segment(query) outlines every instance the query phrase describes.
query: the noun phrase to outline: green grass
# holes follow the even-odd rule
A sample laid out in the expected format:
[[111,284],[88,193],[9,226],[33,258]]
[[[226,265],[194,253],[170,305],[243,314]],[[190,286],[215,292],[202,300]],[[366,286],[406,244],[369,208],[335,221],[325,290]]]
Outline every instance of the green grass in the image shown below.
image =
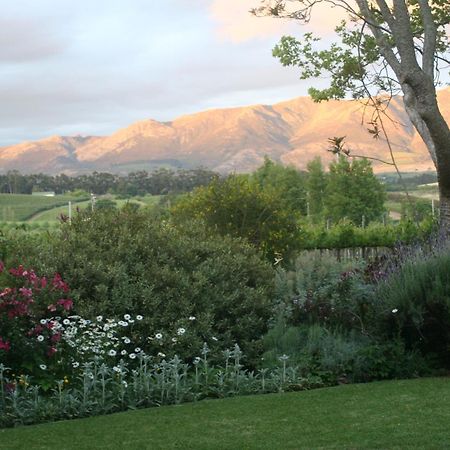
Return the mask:
[[80,201],[80,198],[69,196],[63,196],[63,195],[51,197],[38,196],[15,194],[0,194],[0,221],[7,221],[11,222],[22,221],[26,221],[35,215],[40,212],[64,205],[67,205],[68,201]]
[[[29,220],[31,222],[41,222],[45,221],[54,222],[58,221],[61,214],[69,215],[68,202],[61,206],[55,207],[45,211],[40,212],[32,216]],[[90,199],[85,201],[78,202],[76,203],[72,203],[72,211],[74,215],[77,208],[83,209],[91,205]]]
[[242,397],[222,400],[209,400],[196,403],[134,411],[106,416],[11,429],[0,430],[0,450],[27,449],[205,449],[315,449],[320,448],[353,449],[368,448],[397,449],[420,448],[427,449],[450,448],[450,380],[446,378],[424,379],[383,382],[344,386],[303,392]]
[[[11,223],[24,222],[58,222],[61,213],[68,215],[68,202],[72,200],[72,210],[74,215],[77,207],[82,209],[90,206],[90,200],[81,199],[78,197],[60,195],[53,197],[36,196],[16,194],[0,194],[0,222],[7,222]],[[118,207],[125,205],[128,201],[136,203],[142,206],[149,206],[156,205],[161,196],[153,196],[149,195],[147,196],[132,198],[128,200],[116,199],[108,195],[104,197],[113,199]],[[104,198],[100,195],[99,199]]]

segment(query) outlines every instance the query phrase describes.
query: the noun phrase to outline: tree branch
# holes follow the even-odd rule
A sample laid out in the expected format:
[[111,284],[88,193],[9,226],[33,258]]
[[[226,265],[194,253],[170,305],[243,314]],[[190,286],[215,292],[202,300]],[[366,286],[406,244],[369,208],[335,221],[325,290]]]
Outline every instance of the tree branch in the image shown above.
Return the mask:
[[356,0],[362,16],[367,23],[370,29],[376,40],[382,54],[389,64],[394,71],[397,77],[401,74],[401,68],[400,63],[393,51],[390,45],[387,41],[386,37],[380,29],[375,25],[376,21],[372,13],[369,8],[368,1],[366,0]]
[[427,0],[418,0],[419,6],[424,28],[424,39],[422,59],[422,67],[425,73],[433,79],[435,60],[434,62],[436,48],[437,28],[434,22],[432,12]]

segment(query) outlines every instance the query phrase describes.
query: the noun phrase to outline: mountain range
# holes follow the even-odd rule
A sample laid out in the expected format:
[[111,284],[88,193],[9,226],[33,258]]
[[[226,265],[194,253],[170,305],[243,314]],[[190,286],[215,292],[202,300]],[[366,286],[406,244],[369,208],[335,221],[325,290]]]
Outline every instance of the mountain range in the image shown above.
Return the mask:
[[[302,170],[314,156],[321,156],[324,162],[331,160],[328,138],[346,136],[345,141],[352,154],[365,155],[384,160],[390,159],[388,146],[383,138],[374,139],[374,135],[368,132],[372,112],[356,100],[334,101],[315,103],[308,97],[300,97],[272,105],[257,105],[234,108],[210,110],[180,117],[170,122],[160,122],[150,119],[140,121],[109,136],[55,136],[32,142],[25,142],[0,148],[0,172],[16,169],[24,173],[62,173],[73,174],[95,171],[121,173],[158,167],[191,168],[202,166],[220,172],[248,172],[261,165],[265,156],[285,164],[291,164]],[[384,122],[395,152],[395,156],[401,171],[432,170],[433,164],[423,143],[408,118],[400,95],[391,99]],[[450,87],[437,92],[441,111],[446,119],[450,121]],[[387,172],[394,169],[374,160],[374,169],[379,172]]]

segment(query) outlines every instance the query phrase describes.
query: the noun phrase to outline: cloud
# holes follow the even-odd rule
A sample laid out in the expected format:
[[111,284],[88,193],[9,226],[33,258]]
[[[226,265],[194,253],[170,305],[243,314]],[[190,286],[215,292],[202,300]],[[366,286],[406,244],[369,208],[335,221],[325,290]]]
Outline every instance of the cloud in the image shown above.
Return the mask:
[[33,61],[48,58],[62,53],[65,47],[65,40],[54,31],[52,27],[35,20],[22,18],[9,18],[2,17],[0,20],[0,62],[18,62]]
[[264,38],[268,36],[277,36],[282,34],[289,29],[289,24],[285,21],[275,20],[272,18],[259,18],[252,15],[249,12],[251,8],[257,6],[258,0],[213,0],[209,8],[211,16],[219,25],[217,31],[220,38],[237,43],[256,38]]
[[312,31],[323,36],[327,36],[333,33],[335,26],[342,20],[347,17],[347,13],[341,8],[331,6],[327,4],[320,3],[314,6],[310,22],[301,26],[300,22],[296,21],[279,19],[268,17],[255,17],[249,13],[250,9],[259,5],[259,0],[212,0],[210,7],[210,13],[212,17],[218,25],[217,32],[221,38],[236,43],[238,43],[257,38],[264,38],[283,35],[289,33],[297,34]]

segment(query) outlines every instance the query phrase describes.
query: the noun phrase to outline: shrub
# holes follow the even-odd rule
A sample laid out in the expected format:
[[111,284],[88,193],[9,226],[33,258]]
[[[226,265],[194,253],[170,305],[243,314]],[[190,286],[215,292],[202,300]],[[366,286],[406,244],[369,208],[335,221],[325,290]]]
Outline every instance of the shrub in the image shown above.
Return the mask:
[[373,299],[373,288],[365,282],[362,264],[354,261],[350,262],[339,262],[333,257],[322,255],[318,252],[307,252],[298,257],[292,270],[278,269],[276,279],[276,294],[278,307],[288,324],[297,325],[304,323],[320,323],[328,326],[364,330],[367,323],[366,317]]
[[178,222],[195,219],[203,221],[209,229],[222,235],[244,238],[257,247],[272,261],[276,254],[286,256],[300,247],[303,241],[302,232],[298,224],[298,215],[289,208],[282,207],[284,203],[281,193],[275,189],[263,188],[256,182],[242,176],[231,176],[224,180],[216,179],[209,186],[196,189],[192,194],[181,199],[172,210],[172,214]]
[[[64,224],[60,235],[48,241],[41,240],[32,248],[29,242],[16,242],[16,254],[20,255],[22,246],[28,253],[28,260],[50,270],[59,271],[71,285],[76,303],[76,312],[87,319],[94,319],[97,315],[120,317],[126,314],[141,314],[146,318],[134,329],[135,333],[146,339],[150,330],[155,333],[182,328],[189,329],[189,333],[176,350],[180,356],[189,358],[202,343],[215,337],[220,339],[215,345],[220,348],[231,347],[237,341],[251,360],[260,350],[259,338],[266,332],[270,312],[273,287],[273,271],[270,265],[262,260],[254,248],[239,239],[215,236],[209,233],[197,223],[187,223],[178,228],[168,222],[156,221],[152,215],[129,208],[118,211],[108,209],[81,213],[73,219],[72,224]],[[145,341],[140,345],[151,353],[152,342]],[[191,323],[186,323],[189,317],[197,318]]]
[[423,355],[432,355],[436,358],[435,363],[438,367],[450,368],[450,251],[447,245],[430,251],[425,247],[419,247],[413,252],[405,252],[402,260],[397,256],[394,269],[386,279],[378,284],[377,295],[379,299],[378,313],[380,318],[381,332],[386,333],[388,337],[399,337],[404,341],[407,348],[420,350]]

